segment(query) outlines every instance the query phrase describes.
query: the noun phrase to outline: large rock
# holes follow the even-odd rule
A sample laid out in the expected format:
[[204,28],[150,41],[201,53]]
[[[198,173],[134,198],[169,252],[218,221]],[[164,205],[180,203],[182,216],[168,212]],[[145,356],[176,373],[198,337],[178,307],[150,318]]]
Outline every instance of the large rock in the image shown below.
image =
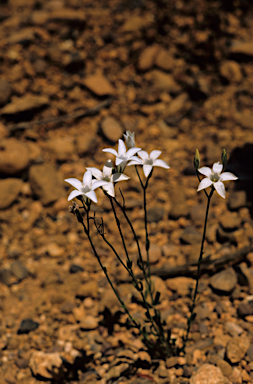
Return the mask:
[[123,129],[121,125],[114,117],[108,116],[101,122],[101,128],[103,133],[106,138],[112,142],[116,143],[122,136],[123,134]]
[[47,205],[54,202],[65,195],[66,195],[63,185],[63,183],[60,179],[56,170],[51,164],[42,164],[38,165],[34,165],[30,168],[29,175],[29,180],[31,188],[34,194],[39,198],[43,205]]
[[61,370],[63,365],[63,361],[59,353],[58,352],[52,353],[46,353],[42,351],[34,351],[31,356],[29,363],[29,366],[32,371],[34,376],[39,376],[45,379],[58,379],[61,375]]
[[227,294],[231,292],[235,287],[237,282],[237,277],[236,273],[233,268],[229,267],[229,268],[217,273],[211,277],[210,282],[211,287],[216,290]]
[[7,178],[9,179],[0,180],[0,209],[4,209],[9,207],[15,200],[19,194],[21,190],[22,186],[22,180],[14,178]]
[[237,363],[241,361],[244,357],[246,353],[250,346],[250,342],[248,338],[245,336],[236,336],[231,339],[228,344],[226,352],[227,356],[231,363]]
[[99,96],[103,96],[110,95],[114,93],[114,89],[107,79],[101,74],[95,74],[88,77],[84,80],[84,85],[90,90],[94,93]]
[[153,83],[154,87],[159,89],[162,90],[173,93],[177,93],[179,92],[181,88],[180,87],[176,82],[171,74],[165,73],[159,70],[154,70],[149,74]]
[[2,139],[0,146],[0,174],[5,175],[16,175],[20,173],[28,166],[29,162],[29,156],[28,147],[23,143],[19,141],[14,138],[7,139]]
[[46,106],[49,102],[49,100],[46,96],[30,95],[29,94],[20,98],[16,98],[12,100],[12,102],[8,104],[0,110],[1,115],[7,115],[7,116],[20,114],[21,113],[34,111]]
[[209,364],[203,364],[192,376],[190,380],[190,384],[223,384],[227,383],[224,376],[223,375],[221,369],[213,365]]
[[143,71],[149,69],[153,67],[154,63],[160,49],[160,46],[157,44],[153,44],[155,45],[149,46],[142,51],[139,57],[138,64],[138,68]]

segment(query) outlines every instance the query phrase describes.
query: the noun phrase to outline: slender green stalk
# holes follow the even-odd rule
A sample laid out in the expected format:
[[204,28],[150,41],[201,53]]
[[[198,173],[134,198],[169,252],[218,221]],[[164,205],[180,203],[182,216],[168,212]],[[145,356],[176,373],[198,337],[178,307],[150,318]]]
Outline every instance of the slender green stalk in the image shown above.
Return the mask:
[[106,277],[108,281],[116,296],[122,307],[136,328],[138,328],[141,333],[143,333],[141,329],[141,327],[139,323],[138,324],[131,315],[127,308],[125,304],[121,299],[112,282],[107,272],[107,271],[106,267],[104,267],[99,257],[91,237],[90,234],[90,228],[89,223],[90,217],[89,219],[90,204],[88,204],[88,207],[84,207],[86,211],[87,219],[87,228],[84,223],[81,215],[79,211],[77,209],[76,212],[75,212],[79,222],[83,225],[84,231],[87,236],[90,243],[95,256],[97,259],[101,268],[105,274]]
[[153,305],[154,301],[152,285],[150,269],[150,265],[149,252],[150,245],[147,220],[147,205],[146,192],[148,185],[149,179],[150,179],[152,175],[152,170],[150,173],[146,181],[145,186],[143,183],[139,174],[137,166],[135,166],[136,172],[140,181],[143,191],[143,202],[144,216],[144,220],[146,239],[146,244],[147,264],[147,282],[150,295]]
[[211,197],[212,197],[214,190],[214,189],[213,185],[210,194],[206,193],[207,197],[207,204],[205,216],[204,225],[201,244],[200,253],[198,261],[198,266],[197,270],[196,283],[194,292],[192,300],[192,304],[190,310],[190,316],[188,319],[188,324],[187,328],[186,335],[183,340],[184,344],[183,347],[183,351],[185,348],[185,343],[187,342],[189,335],[191,324],[194,318],[194,311],[196,304],[196,298],[198,293],[198,289],[200,277],[201,264],[202,262],[204,251],[203,253],[204,248],[204,244],[206,236],[207,223],[209,210],[210,206]]

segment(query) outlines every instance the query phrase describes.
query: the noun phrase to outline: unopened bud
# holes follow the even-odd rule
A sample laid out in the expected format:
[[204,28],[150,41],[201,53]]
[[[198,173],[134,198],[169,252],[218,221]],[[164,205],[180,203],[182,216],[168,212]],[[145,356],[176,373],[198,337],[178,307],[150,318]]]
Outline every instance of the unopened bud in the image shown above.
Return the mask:
[[194,160],[194,167],[197,171],[199,169],[200,163],[200,157],[198,149],[196,149]]
[[223,165],[223,168],[224,170],[227,163],[227,154],[225,149],[223,149],[221,159],[221,161]]

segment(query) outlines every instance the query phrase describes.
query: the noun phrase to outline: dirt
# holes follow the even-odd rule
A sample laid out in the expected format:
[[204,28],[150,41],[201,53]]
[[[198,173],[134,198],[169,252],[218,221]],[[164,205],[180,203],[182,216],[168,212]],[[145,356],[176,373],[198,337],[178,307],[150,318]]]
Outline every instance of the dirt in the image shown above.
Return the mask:
[[[253,9],[250,1],[200,0],[165,1],[121,0],[101,1],[79,0],[1,0],[0,9],[0,243],[0,383],[35,384],[46,381],[53,383],[132,383],[137,384],[160,383],[253,383],[253,266],[252,229],[253,87]],[[177,345],[181,345],[186,331],[195,279],[206,204],[204,192],[197,192],[198,182],[193,165],[195,149],[199,149],[202,166],[210,166],[221,158],[223,147],[228,152],[227,170],[239,176],[239,181],[226,183],[226,200],[214,194],[211,204],[196,313],[185,351],[178,356],[153,357],[141,341],[137,331],[128,326],[127,320],[103,274],[80,224],[70,212],[67,198],[71,188],[63,180],[70,177],[81,179],[87,167],[101,167],[110,156],[101,149],[110,147],[117,149],[117,142],[126,130],[134,131],[137,146],[149,152],[154,149],[162,150],[161,158],[170,165],[170,170],[155,167],[147,192],[148,214],[151,248],[151,268],[154,284],[161,293],[160,310]],[[129,282],[125,272],[93,226],[92,233],[99,255],[134,317],[141,320],[145,311],[138,303],[138,295]],[[142,192],[133,166],[124,171],[131,179],[121,185],[129,215],[140,240],[145,244],[144,215],[142,207]],[[98,218],[103,218],[105,234],[121,253],[122,246],[109,201],[98,191],[98,205],[91,205]],[[126,223],[121,219],[131,259],[136,262],[137,250]],[[121,201],[118,185],[115,196]]]

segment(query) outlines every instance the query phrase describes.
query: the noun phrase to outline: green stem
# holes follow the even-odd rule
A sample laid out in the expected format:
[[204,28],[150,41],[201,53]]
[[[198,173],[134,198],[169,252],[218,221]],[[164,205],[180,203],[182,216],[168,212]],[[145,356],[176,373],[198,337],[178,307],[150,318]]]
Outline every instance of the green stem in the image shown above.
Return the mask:
[[192,303],[190,310],[190,316],[188,319],[188,324],[186,334],[183,341],[184,341],[183,350],[185,349],[185,345],[188,339],[191,325],[192,321],[194,317],[194,311],[196,304],[196,298],[198,293],[198,289],[200,277],[201,265],[203,257],[204,251],[203,253],[205,239],[206,237],[206,232],[208,216],[210,205],[211,198],[213,194],[214,190],[214,188],[212,185],[212,189],[209,195],[206,192],[207,198],[207,205],[206,209],[204,225],[202,239],[201,244],[200,253],[198,261],[198,266],[197,271],[196,282]]
[[149,179],[150,179],[152,175],[152,170],[150,173],[146,181],[145,186],[143,183],[139,174],[137,166],[135,166],[136,172],[140,181],[143,191],[143,200],[144,216],[144,220],[146,239],[146,244],[147,264],[147,282],[150,295],[153,305],[154,301],[153,292],[151,278],[149,252],[150,245],[148,229],[147,214],[147,205],[146,192],[148,185]]

